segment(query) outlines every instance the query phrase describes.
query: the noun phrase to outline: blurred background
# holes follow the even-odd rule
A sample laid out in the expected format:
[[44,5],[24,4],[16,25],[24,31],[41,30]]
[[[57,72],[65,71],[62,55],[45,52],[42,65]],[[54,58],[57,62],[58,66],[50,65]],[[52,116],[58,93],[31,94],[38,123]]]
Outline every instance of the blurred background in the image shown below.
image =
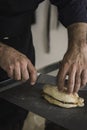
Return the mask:
[[58,21],[58,13],[57,8],[53,5],[50,4],[49,0],[45,0],[45,1],[41,3],[36,11],[35,18],[35,24],[32,25],[32,27],[33,39],[36,52],[36,67],[37,69],[49,64],[53,63],[57,61],[61,60],[67,48],[67,31],[65,27]]

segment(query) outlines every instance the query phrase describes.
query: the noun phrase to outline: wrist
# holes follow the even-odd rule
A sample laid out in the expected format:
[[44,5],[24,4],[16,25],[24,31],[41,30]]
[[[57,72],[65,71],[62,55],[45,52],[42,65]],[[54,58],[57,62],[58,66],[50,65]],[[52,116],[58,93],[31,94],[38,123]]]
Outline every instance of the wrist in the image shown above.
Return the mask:
[[87,45],[87,24],[85,23],[77,23],[70,25],[68,28],[68,40],[69,46],[72,46],[83,47]]
[[3,52],[7,45],[6,45],[1,42],[0,43],[0,57],[3,56]]

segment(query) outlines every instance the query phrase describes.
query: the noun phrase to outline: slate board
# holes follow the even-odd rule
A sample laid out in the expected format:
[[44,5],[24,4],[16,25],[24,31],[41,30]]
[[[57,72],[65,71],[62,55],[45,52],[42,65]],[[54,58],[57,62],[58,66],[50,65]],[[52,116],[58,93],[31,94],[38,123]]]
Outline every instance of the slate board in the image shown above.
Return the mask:
[[43,99],[42,94],[42,89],[44,84],[36,84],[35,86],[31,87],[28,83],[24,83],[24,84],[18,86],[0,93],[0,97],[1,97],[6,100],[19,106],[25,109],[33,112],[57,124],[69,129],[70,130],[87,130],[87,90],[83,91],[85,90],[80,91],[80,95],[85,98],[85,107],[81,108],[75,108],[67,109],[58,107],[50,104],[46,101]]

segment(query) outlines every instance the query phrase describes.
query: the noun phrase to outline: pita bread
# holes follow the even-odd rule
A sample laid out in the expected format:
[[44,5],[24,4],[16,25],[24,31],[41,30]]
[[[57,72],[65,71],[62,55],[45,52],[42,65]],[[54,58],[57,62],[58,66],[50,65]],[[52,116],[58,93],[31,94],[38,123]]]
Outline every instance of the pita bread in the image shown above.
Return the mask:
[[71,94],[73,93],[69,94],[65,91],[68,89],[65,88],[63,92],[58,91],[58,90],[57,86],[47,85],[45,85],[43,89],[43,96],[49,103],[54,104],[58,106],[67,108],[78,107],[83,107],[84,105],[84,99],[80,97],[79,96],[77,93]]

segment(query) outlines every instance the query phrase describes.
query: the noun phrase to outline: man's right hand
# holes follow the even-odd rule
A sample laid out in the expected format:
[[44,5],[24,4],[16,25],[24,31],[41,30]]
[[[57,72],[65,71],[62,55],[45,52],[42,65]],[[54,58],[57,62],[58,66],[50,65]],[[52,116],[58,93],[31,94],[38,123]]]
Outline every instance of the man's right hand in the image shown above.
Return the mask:
[[32,85],[36,83],[35,82],[37,78],[37,73],[35,68],[29,59],[23,54],[19,52],[15,49],[11,47],[4,44],[0,43],[0,67],[6,71],[9,77],[14,79],[17,80],[22,80],[24,81],[30,79],[30,82]]

